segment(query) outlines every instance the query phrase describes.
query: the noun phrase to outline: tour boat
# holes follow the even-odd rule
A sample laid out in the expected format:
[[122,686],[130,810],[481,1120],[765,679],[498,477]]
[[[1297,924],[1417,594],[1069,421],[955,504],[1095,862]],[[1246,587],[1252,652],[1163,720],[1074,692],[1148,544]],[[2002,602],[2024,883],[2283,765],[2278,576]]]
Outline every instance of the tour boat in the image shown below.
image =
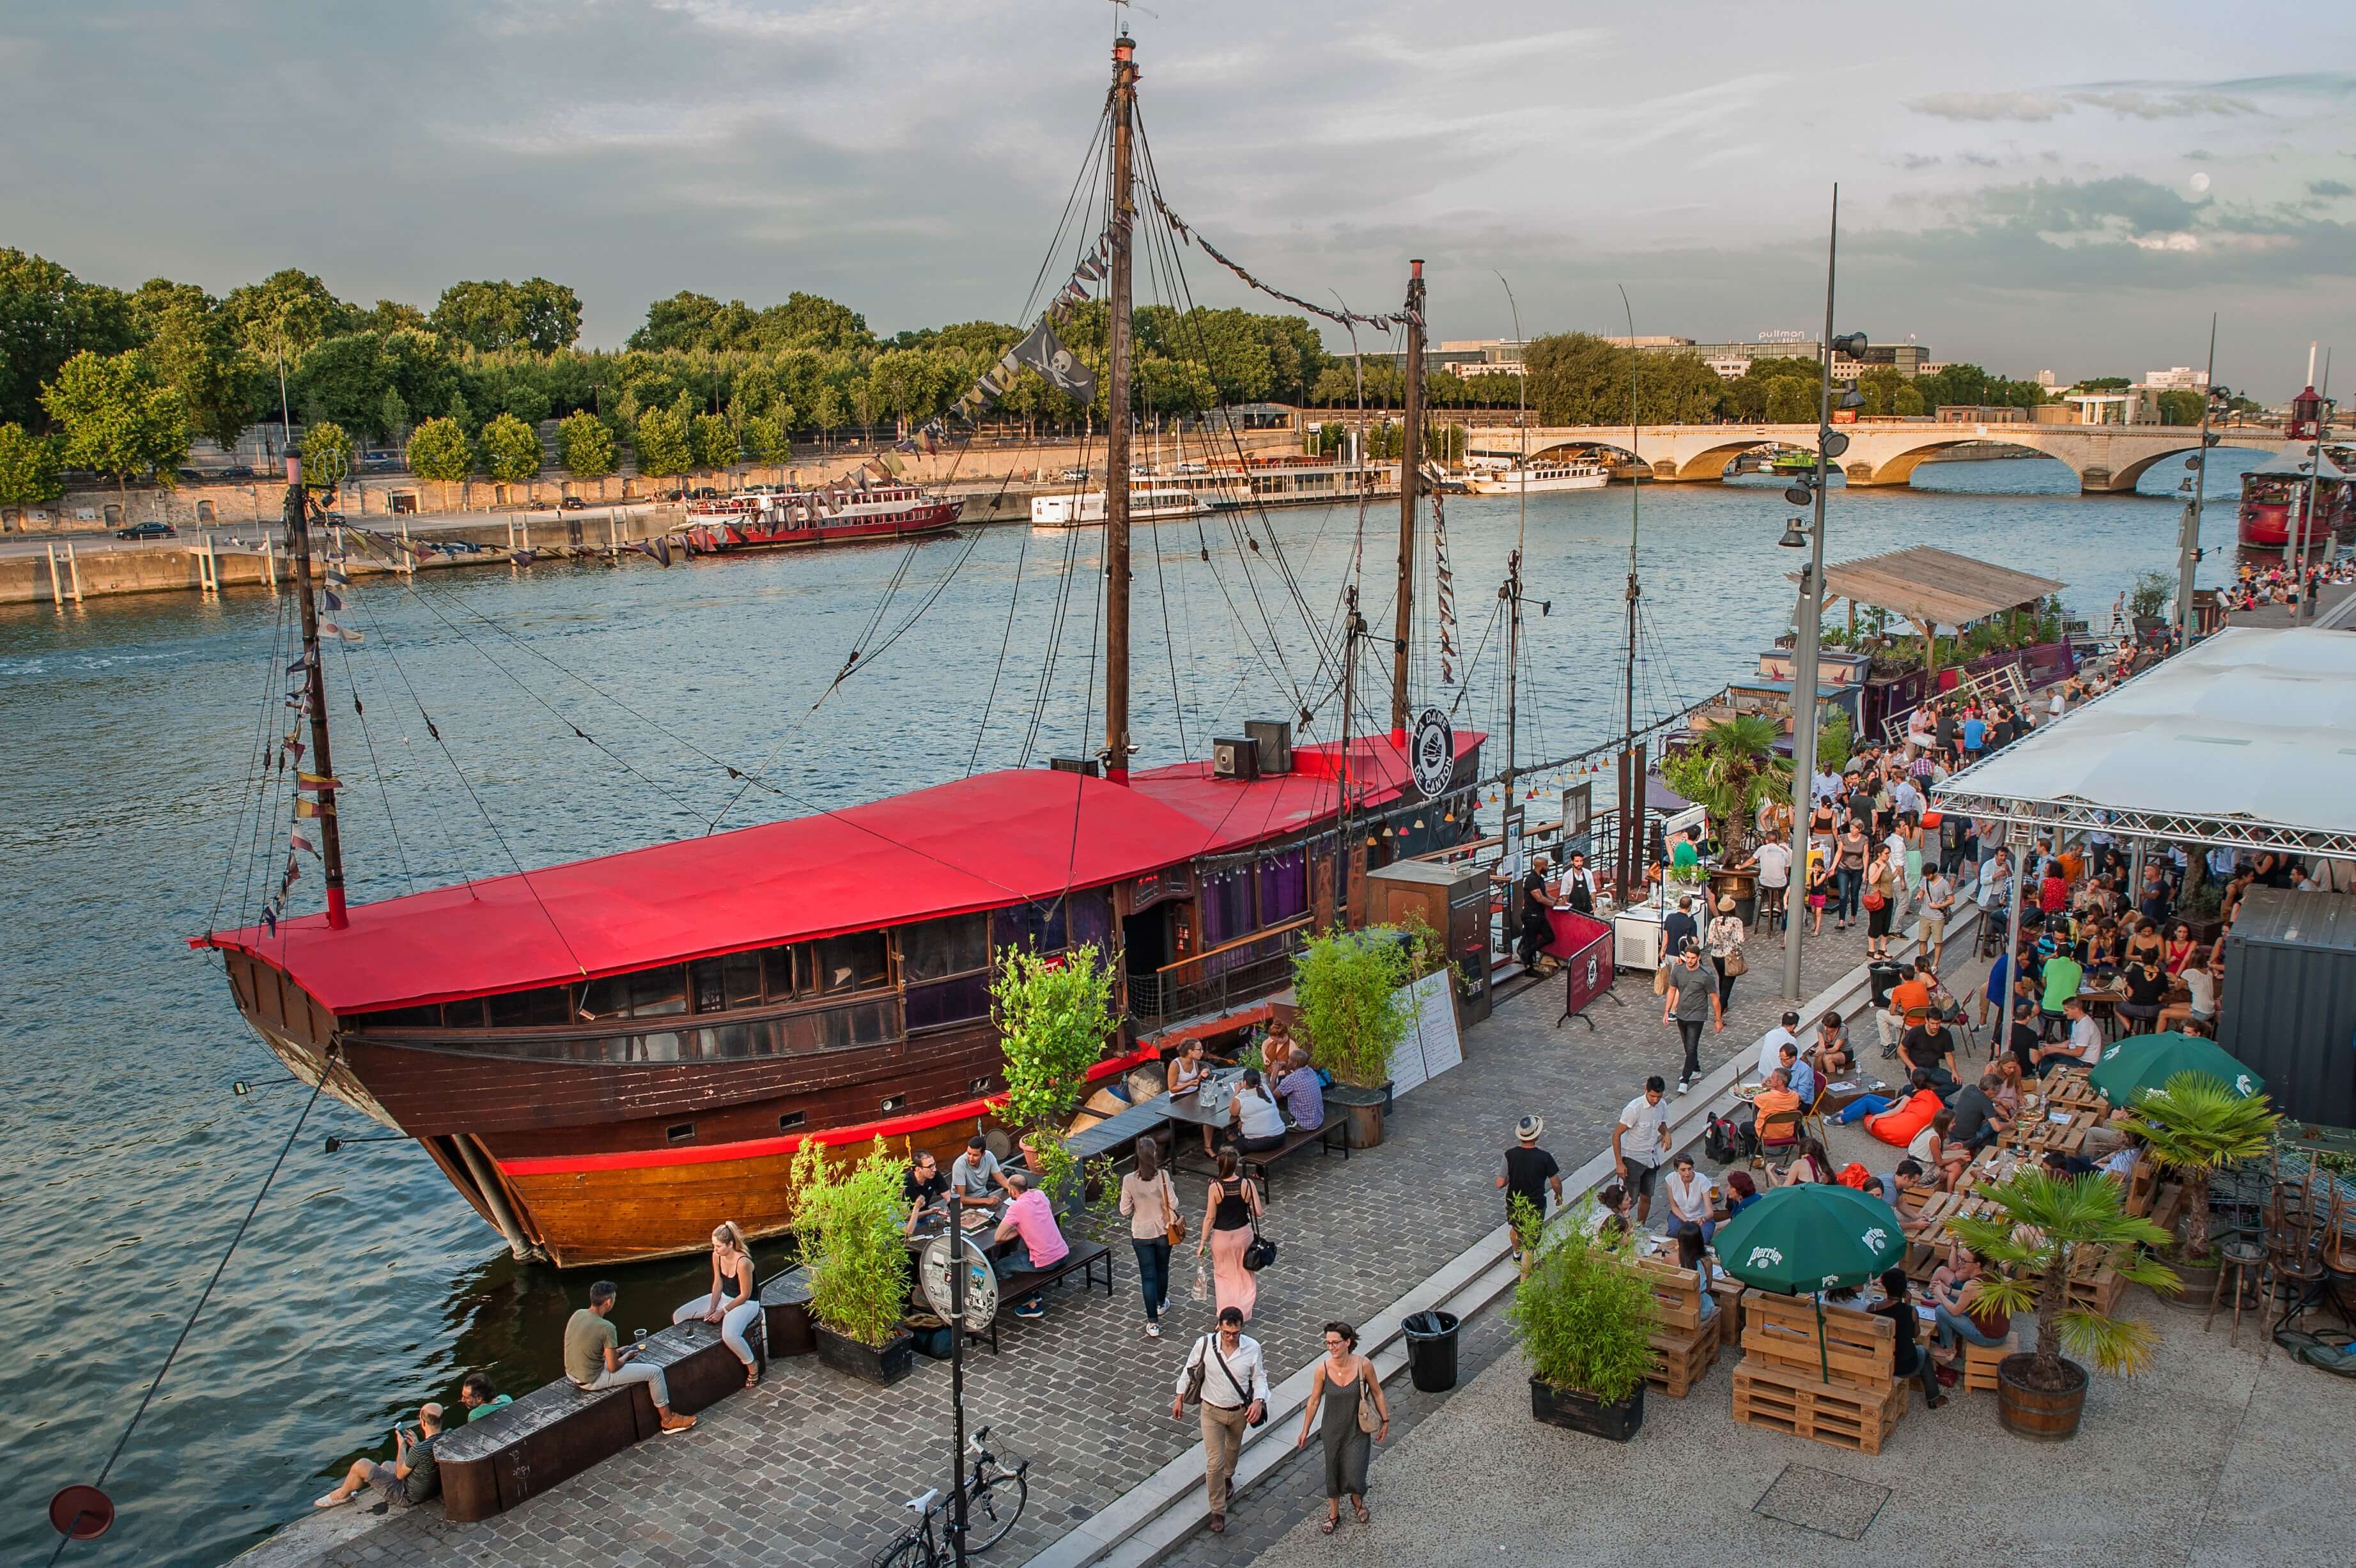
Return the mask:
[[[1357,736],[1345,673],[1332,740],[1293,744],[1289,722],[1246,725],[1249,738],[1215,741],[1213,759],[1132,769],[1129,645],[1131,521],[1199,507],[1184,491],[1124,490],[1104,517],[1102,749],[1095,758],[973,775],[867,803],[348,907],[336,811],[346,791],[331,759],[320,586],[310,542],[326,517],[290,462],[285,513],[305,657],[284,671],[290,717],[274,779],[296,779],[294,848],[318,854],[327,908],[300,917],[282,909],[303,864],[293,857],[257,920],[190,939],[220,955],[234,1004],[295,1076],[413,1140],[518,1256],[577,1267],[701,1251],[723,1218],[759,1238],[790,1225],[793,1157],[805,1144],[952,1155],[987,1123],[1008,1082],[989,985],[1008,950],[1066,955],[1091,944],[1109,961],[1116,1021],[1089,1079],[1120,1077],[1175,1039],[1243,1026],[1291,979],[1293,954],[1307,935],[1364,908],[1367,867],[1452,845],[1470,832],[1482,736],[1456,731],[1433,709],[1408,733],[1408,612],[1400,611],[1387,731]],[[946,525],[954,510],[909,487],[837,488],[690,523],[734,547]],[[1114,43],[1108,213],[1139,212],[1133,173],[1134,44]],[[1131,222],[1107,220],[1108,384],[1118,403],[1129,384]],[[1425,295],[1418,262],[1402,319],[1419,354]],[[1118,418],[1107,432],[1108,473],[1128,473],[1130,430]],[[723,661],[764,702],[760,651],[737,650]],[[1486,987],[1485,941],[1457,954],[1464,984]],[[1371,639],[1352,585],[1342,638]],[[1401,555],[1394,601],[1412,606],[1412,555]]]
[[2356,486],[2327,445],[2321,453],[2321,468],[2313,484],[2317,523],[2304,524],[2316,448],[2310,441],[2286,445],[2273,459],[2244,474],[2238,513],[2238,541],[2244,548],[2279,552],[2288,547],[2293,526],[2299,525],[2308,549],[2324,548],[2332,539],[2346,539],[2356,526]]
[[1464,478],[1465,488],[1474,495],[1495,496],[1603,489],[1609,481],[1609,469],[1602,463],[1590,459],[1558,459],[1540,458],[1496,468],[1476,467],[1468,470]]
[[914,485],[895,484],[861,488],[843,484],[812,490],[749,493],[724,499],[695,502],[687,507],[685,537],[699,548],[714,552],[803,546],[859,540],[889,539],[944,531],[958,521],[962,502],[933,498]]
[[[1106,520],[1106,492],[1100,489],[1076,496],[1070,492],[1035,496],[1031,502],[1031,522],[1037,527],[1073,527],[1104,523]],[[1212,508],[1190,490],[1173,486],[1133,483],[1130,490],[1130,517],[1141,521],[1194,516]]]

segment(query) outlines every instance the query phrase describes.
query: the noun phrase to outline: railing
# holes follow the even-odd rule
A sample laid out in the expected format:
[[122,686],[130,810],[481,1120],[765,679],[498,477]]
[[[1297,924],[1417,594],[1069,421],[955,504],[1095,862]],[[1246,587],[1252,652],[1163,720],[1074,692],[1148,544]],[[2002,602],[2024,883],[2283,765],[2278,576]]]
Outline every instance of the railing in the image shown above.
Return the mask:
[[1141,1028],[1155,1028],[1178,1020],[1206,1015],[1280,990],[1290,981],[1294,957],[1310,935],[1313,918],[1305,915],[1288,925],[1256,933],[1163,967],[1151,974],[1131,973],[1128,976],[1129,1013]]

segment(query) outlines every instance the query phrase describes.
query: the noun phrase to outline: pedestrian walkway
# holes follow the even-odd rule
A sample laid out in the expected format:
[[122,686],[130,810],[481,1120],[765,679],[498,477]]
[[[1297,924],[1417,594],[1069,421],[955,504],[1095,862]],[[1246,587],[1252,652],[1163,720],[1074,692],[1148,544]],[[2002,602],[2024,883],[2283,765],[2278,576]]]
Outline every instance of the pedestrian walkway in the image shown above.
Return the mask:
[[[523,1568],[562,1558],[670,1565],[769,1561],[814,1565],[862,1563],[900,1527],[905,1498],[948,1480],[948,1369],[919,1359],[917,1374],[889,1390],[873,1389],[800,1359],[778,1363],[758,1389],[708,1410],[692,1435],[639,1445],[497,1519],[457,1526],[432,1507],[392,1517],[350,1540],[306,1552],[303,1527],[269,1544],[271,1568],[353,1568],[384,1562]],[[1547,1145],[1569,1172],[1606,1147],[1612,1119],[1650,1072],[1675,1077],[1682,1052],[1644,974],[1628,974],[1588,1012],[1599,1027],[1558,1026],[1559,983],[1545,983],[1505,999],[1491,1020],[1467,1034],[1465,1063],[1399,1101],[1385,1145],[1349,1159],[1290,1161],[1268,1220],[1281,1257],[1261,1278],[1256,1336],[1279,1382],[1320,1355],[1319,1326],[1329,1317],[1365,1323],[1491,1235],[1504,1217],[1493,1179],[1520,1115],[1545,1115]],[[968,1412],[1032,1463],[1030,1508],[993,1559],[1022,1563],[1197,1444],[1195,1419],[1170,1420],[1171,1384],[1194,1336],[1210,1328],[1211,1305],[1191,1300],[1192,1259],[1181,1252],[1165,1338],[1146,1339],[1122,1224],[1099,1225],[1122,1265],[1113,1300],[1056,1293],[1043,1322],[1007,1325],[1001,1356],[968,1359]],[[1772,939],[1759,938],[1724,1032],[1705,1034],[1706,1066],[1749,1055],[1779,1013]],[[1853,931],[1808,944],[1803,982],[1813,995],[1861,961],[1862,933]],[[1275,1524],[1297,1485],[1282,1479],[1263,1498],[1247,1494],[1230,1519],[1241,1540]],[[1190,1179],[1180,1191],[1198,1234],[1204,1185]],[[1470,1350],[1481,1351],[1493,1329],[1477,1328]]]

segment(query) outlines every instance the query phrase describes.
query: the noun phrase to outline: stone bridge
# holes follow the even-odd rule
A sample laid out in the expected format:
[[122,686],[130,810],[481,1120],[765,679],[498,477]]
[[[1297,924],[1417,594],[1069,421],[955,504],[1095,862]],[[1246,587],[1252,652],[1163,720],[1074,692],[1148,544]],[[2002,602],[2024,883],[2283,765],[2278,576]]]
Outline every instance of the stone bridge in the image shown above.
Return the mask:
[[[1992,442],[2035,450],[2064,463],[2077,475],[2082,493],[2130,493],[2147,469],[2169,457],[2199,450],[2198,426],[1962,424],[1862,420],[1838,428],[1851,442],[1836,465],[1851,487],[1903,485],[1925,457],[1968,443]],[[1644,427],[1633,444],[1628,427],[1532,427],[1527,446],[1533,456],[1572,448],[1597,448],[1617,462],[1643,461],[1655,481],[1719,481],[1738,456],[1768,446],[1816,450],[1816,425],[1757,424]],[[1523,432],[1511,425],[1472,425],[1467,432],[1471,450],[1505,455],[1521,451]],[[2236,440],[2229,431],[2224,443],[2272,450],[2280,437]]]

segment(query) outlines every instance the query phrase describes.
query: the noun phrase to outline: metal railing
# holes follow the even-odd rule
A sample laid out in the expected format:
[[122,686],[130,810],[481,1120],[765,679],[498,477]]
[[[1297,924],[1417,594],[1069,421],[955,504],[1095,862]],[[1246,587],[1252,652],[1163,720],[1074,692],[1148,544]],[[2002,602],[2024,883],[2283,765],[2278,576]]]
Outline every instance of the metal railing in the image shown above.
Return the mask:
[[1292,924],[1251,936],[1150,972],[1128,975],[1129,1014],[1141,1028],[1158,1028],[1181,1020],[1205,1015],[1280,990],[1291,981],[1294,957],[1310,936],[1312,921],[1305,916]]

